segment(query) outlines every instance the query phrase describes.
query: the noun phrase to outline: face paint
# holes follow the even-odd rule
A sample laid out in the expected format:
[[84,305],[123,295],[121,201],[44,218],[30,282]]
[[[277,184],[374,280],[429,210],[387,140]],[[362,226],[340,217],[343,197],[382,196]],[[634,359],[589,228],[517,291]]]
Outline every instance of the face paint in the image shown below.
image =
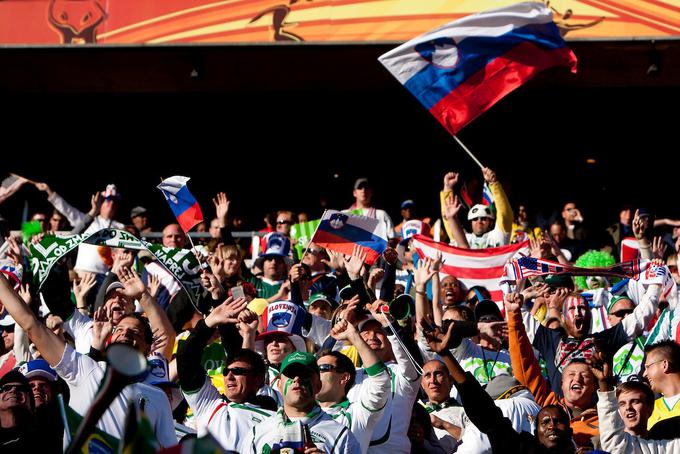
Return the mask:
[[567,319],[573,322],[577,314],[582,317],[586,316],[585,315],[585,303],[580,297],[568,296],[565,302],[564,312]]
[[288,378],[285,383],[284,386],[284,395],[287,395],[287,393],[289,386],[293,384],[293,379]]

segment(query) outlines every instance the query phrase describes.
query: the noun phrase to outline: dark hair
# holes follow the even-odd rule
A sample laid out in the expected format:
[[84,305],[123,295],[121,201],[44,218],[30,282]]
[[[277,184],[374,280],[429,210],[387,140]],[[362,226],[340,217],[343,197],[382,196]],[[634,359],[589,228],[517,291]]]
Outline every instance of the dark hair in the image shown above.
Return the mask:
[[645,352],[648,356],[652,352],[658,352],[666,359],[674,372],[680,371],[680,346],[671,340],[665,340],[645,347]]
[[616,390],[616,396],[618,400],[620,394],[633,391],[638,391],[644,394],[645,398],[645,404],[652,407],[654,406],[655,399],[655,395],[651,388],[643,382],[635,381],[627,381],[618,386]]
[[144,338],[149,348],[153,342],[153,334],[151,328],[147,319],[139,313],[135,312],[131,312],[133,313],[126,314],[122,316],[119,322],[127,318],[134,318],[138,320],[142,324],[144,332]]
[[554,404],[544,406],[537,415],[536,419],[538,423],[538,414],[548,409],[556,409],[560,415],[563,421],[564,422],[568,425],[570,425],[571,419],[570,421],[570,417],[566,411],[562,406]]
[[462,320],[469,321],[475,321],[474,313],[468,306],[458,305],[452,305],[445,308],[444,313],[451,311],[458,314]]
[[228,358],[226,359],[224,367],[227,367],[233,363],[237,361],[243,361],[248,363],[252,366],[254,374],[260,374],[264,375],[266,371],[266,366],[264,360],[260,354],[254,351],[249,349],[241,348],[230,354]]
[[491,295],[486,287],[477,285],[479,286],[474,286],[469,288],[467,292],[469,293],[470,291],[474,292],[474,296],[466,299],[467,304],[476,304],[483,300],[487,299],[491,299]]
[[340,372],[344,372],[349,373],[350,377],[348,382],[345,386],[345,394],[347,394],[354,384],[356,376],[356,370],[354,365],[352,361],[345,355],[337,351],[323,350],[318,354],[317,358],[321,358],[325,356],[331,356],[335,358],[337,363],[337,370]]

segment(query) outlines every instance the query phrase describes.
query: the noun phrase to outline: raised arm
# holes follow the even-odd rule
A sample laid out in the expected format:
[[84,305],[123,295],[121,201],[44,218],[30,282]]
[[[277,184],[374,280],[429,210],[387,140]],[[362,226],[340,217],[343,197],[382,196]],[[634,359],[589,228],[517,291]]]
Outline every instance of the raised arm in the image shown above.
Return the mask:
[[557,402],[556,396],[550,389],[546,381],[541,374],[540,366],[536,358],[531,344],[528,337],[522,320],[521,309],[523,298],[521,294],[511,293],[506,295],[504,301],[508,322],[509,349],[513,374],[517,380],[531,391],[539,405],[543,406]]
[[3,273],[0,273],[0,298],[5,308],[14,319],[27,333],[46,361],[53,367],[59,363],[63,355],[65,347],[65,342],[60,339],[42,323],[38,319],[27,305],[13,289]]
[[495,172],[487,167],[484,167],[482,170],[485,181],[487,182],[494,198],[496,209],[496,228],[501,230],[504,233],[511,233],[512,229],[513,215],[510,204],[501,184],[497,179]]
[[41,191],[46,193],[48,195],[47,199],[59,212],[63,213],[71,225],[74,226],[83,221],[86,215],[82,212],[68,203],[65,199],[55,192],[45,183],[35,183],[36,188]]
[[466,237],[463,229],[458,218],[458,214],[462,206],[457,197],[451,194],[444,200],[444,213],[445,225],[448,227],[447,232],[449,231],[453,234],[452,239],[455,240],[457,246],[463,248],[469,248],[469,244]]
[[170,360],[172,355],[176,334],[166,314],[150,294],[138,275],[129,268],[121,268],[119,272],[120,279],[124,286],[123,293],[127,296],[138,301],[147,317],[150,325],[157,337],[164,341],[156,344],[156,350]]
[[416,310],[416,322],[418,327],[424,318],[428,315],[433,313],[431,305],[427,298],[426,290],[427,282],[438,272],[435,268],[435,261],[426,257],[419,262],[419,266],[414,272],[414,277],[416,288],[416,296],[415,300]]
[[659,298],[661,290],[661,286],[657,284],[650,284],[647,288],[640,302],[635,308],[632,314],[622,320],[621,323],[630,340],[632,340],[643,332],[656,313],[658,306]]

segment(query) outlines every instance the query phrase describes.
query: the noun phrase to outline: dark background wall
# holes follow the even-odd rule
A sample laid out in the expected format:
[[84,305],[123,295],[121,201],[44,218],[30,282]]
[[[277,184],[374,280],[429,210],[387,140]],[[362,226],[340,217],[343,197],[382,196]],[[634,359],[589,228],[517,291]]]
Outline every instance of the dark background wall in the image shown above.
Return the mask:
[[[86,211],[91,193],[115,181],[124,197],[119,218],[126,221],[131,206],[146,205],[159,228],[173,218],[156,186],[161,178],[177,174],[193,177],[189,185],[209,218],[213,213],[210,196],[223,189],[233,201],[233,210],[246,216],[248,228],[259,228],[264,212],[285,208],[320,215],[322,203],[331,208],[346,208],[352,202],[351,187],[355,177],[368,176],[376,187],[376,203],[397,218],[399,202],[412,197],[427,215],[436,215],[442,176],[448,169],[479,176],[479,171],[441,126],[375,60],[393,45],[307,45],[297,46],[266,46],[54,48],[0,49],[0,91],[3,146],[0,178],[13,171],[48,183],[71,202]],[[460,137],[484,163],[497,171],[514,204],[521,200],[536,212],[558,209],[566,199],[576,200],[587,216],[603,225],[614,220],[621,202],[649,205],[662,216],[680,217],[680,207],[676,205],[678,107],[680,100],[680,46],[677,41],[619,43],[578,42],[571,44],[580,61],[577,76],[560,69],[548,71],[501,101],[460,133]],[[25,198],[31,210],[48,208],[43,196],[30,186],[0,206],[0,212],[17,227]],[[653,63],[660,70],[647,72]]]

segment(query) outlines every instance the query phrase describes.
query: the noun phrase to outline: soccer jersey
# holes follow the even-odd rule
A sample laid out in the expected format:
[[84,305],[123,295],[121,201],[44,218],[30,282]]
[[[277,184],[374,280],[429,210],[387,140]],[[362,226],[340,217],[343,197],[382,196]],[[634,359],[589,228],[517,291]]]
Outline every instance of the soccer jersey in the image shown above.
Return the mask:
[[662,397],[656,399],[653,411],[648,421],[648,429],[650,429],[658,422],[673,417],[680,416],[680,395],[668,397]]
[[249,404],[239,404],[225,401],[209,380],[205,380],[202,387],[198,391],[190,392],[183,390],[184,395],[193,412],[199,438],[208,432],[227,450],[237,451],[239,443],[246,437],[253,426],[262,422],[274,413]]
[[320,407],[316,406],[305,417],[288,417],[281,408],[276,414],[259,424],[254,425],[249,433],[241,443],[238,452],[245,454],[267,454],[277,452],[283,452],[282,448],[302,449],[303,443],[302,424],[306,424],[310,430],[312,440],[317,448],[328,454],[353,454],[361,452],[359,444],[348,428],[333,420],[331,416],[322,411]]
[[451,350],[453,354],[458,361],[463,369],[471,373],[479,383],[483,385],[489,382],[493,377],[504,374],[512,376],[512,372],[510,356],[507,350],[503,349],[495,351],[485,349],[473,342],[468,338],[464,338],[459,346]]
[[[382,416],[373,431],[368,451],[370,453],[410,453],[411,445],[407,434],[410,423],[410,418],[412,410],[420,385],[419,375],[414,366],[410,361],[401,344],[394,335],[388,335],[396,360],[386,363],[391,379],[391,391],[388,395],[388,400]],[[358,401],[369,375],[364,369],[357,371],[355,385],[348,394],[348,400],[353,401]]]
[[356,400],[352,401],[346,398],[343,402],[327,407],[322,407],[323,411],[330,415],[334,420],[349,428],[359,443],[362,453],[366,453],[375,427],[382,416],[390,393],[390,377],[386,367],[381,361],[366,369],[367,376],[363,383]]

